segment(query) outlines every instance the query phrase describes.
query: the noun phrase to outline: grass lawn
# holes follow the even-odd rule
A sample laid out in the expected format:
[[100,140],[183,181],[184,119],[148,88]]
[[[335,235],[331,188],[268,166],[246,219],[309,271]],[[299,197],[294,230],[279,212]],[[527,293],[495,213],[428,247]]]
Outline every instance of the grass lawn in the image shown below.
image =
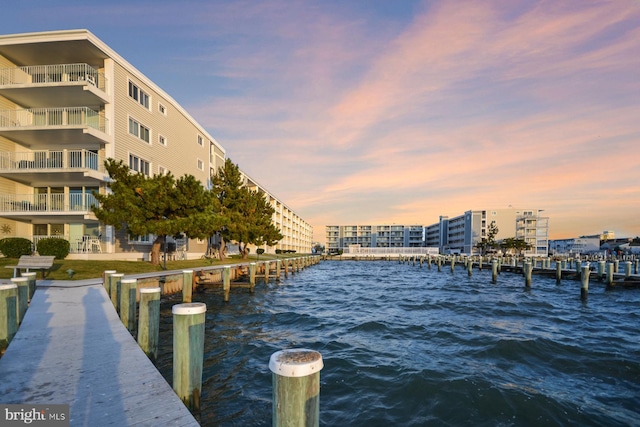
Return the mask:
[[[160,272],[164,270],[164,263],[155,266],[145,261],[109,261],[65,260],[55,260],[52,269],[45,275],[46,279],[55,280],[70,280],[67,270],[72,269],[74,273],[72,280],[90,279],[101,277],[104,270],[115,270],[119,273],[132,274],[151,272]],[[221,261],[217,260],[211,261],[204,259],[172,261],[166,261],[167,270],[193,269],[215,265],[226,265],[244,262],[256,262],[256,255],[250,255],[248,259],[242,260],[238,257],[231,257]],[[0,258],[0,279],[10,279],[13,274],[13,269],[4,267],[17,264],[18,259],[6,258]],[[258,260],[276,259],[276,255],[262,254]],[[281,255],[280,258],[288,258],[305,255],[293,254],[287,254],[287,256]],[[38,270],[38,280],[42,275]]]

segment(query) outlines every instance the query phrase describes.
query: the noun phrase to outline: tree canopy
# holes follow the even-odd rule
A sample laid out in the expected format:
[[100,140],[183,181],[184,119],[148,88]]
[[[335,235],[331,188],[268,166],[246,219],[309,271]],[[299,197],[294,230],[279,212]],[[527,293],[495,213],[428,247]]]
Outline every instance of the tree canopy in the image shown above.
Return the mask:
[[122,162],[109,159],[105,162],[105,167],[111,179],[107,186],[112,190],[109,194],[94,194],[101,205],[93,208],[96,217],[105,224],[123,227],[130,236],[144,236],[152,233],[156,238],[152,246],[151,261],[154,265],[159,263],[161,245],[167,235],[176,236],[183,233],[189,238],[207,238],[220,228],[222,223],[216,199],[194,176],[186,175],[176,180],[171,174],[148,176],[141,173],[131,173],[129,167]]
[[272,216],[275,211],[266,199],[263,194],[258,191],[254,191],[244,185],[242,175],[238,167],[230,159],[226,159],[225,163],[212,178],[212,191],[220,206],[220,213],[223,219],[223,225],[219,231],[222,241],[220,249],[220,257],[223,258],[224,242],[236,241],[239,245],[243,259],[248,256],[248,244],[260,245],[265,244],[271,246],[276,244],[283,236],[271,221]]

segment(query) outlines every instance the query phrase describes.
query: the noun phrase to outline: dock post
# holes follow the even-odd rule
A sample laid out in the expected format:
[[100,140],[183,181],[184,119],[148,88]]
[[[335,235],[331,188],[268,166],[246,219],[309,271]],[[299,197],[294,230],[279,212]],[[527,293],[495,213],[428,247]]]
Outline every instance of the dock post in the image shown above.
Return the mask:
[[430,255],[427,256],[427,261],[428,269],[431,270],[431,268],[432,260]]
[[111,276],[116,273],[116,270],[105,270],[103,273],[103,285],[108,295],[111,295]]
[[8,284],[0,284],[0,350],[5,349],[9,344],[18,330],[17,307],[18,291],[16,283],[10,283]]
[[223,283],[224,301],[227,302],[229,301],[230,287],[230,268],[229,266],[225,266],[223,270]]
[[117,313],[120,313],[120,309],[119,302],[120,304],[121,286],[121,281],[124,274],[122,273],[113,273],[110,278],[110,294],[111,300]]
[[31,301],[35,292],[36,286],[36,279],[37,273],[35,272],[25,272],[27,273],[22,273],[22,277],[26,277],[28,279],[28,283],[29,291],[28,300]]
[[607,263],[607,276],[606,280],[607,288],[611,287],[613,283],[614,273],[614,265],[612,262],[608,262],[610,263]]
[[562,274],[562,263],[560,262],[556,262],[556,285],[560,285],[561,284]]
[[532,277],[532,270],[533,270],[531,261],[526,261],[523,266],[523,268],[525,276],[525,285],[528,289],[529,288],[531,287]]
[[582,264],[580,258],[577,258],[575,262],[576,277],[579,278],[581,277],[582,268]]
[[451,258],[451,266],[450,266],[452,274],[454,271],[456,259],[456,257],[454,254]]
[[619,271],[619,260],[617,259],[616,258],[613,262],[613,271],[614,273],[618,273]]
[[138,324],[138,343],[141,348],[154,363],[156,361],[158,354],[159,331],[160,309],[160,301],[161,287],[153,288],[140,288],[140,300]]
[[639,272],[640,264],[640,260],[638,259],[637,258],[634,262],[634,274],[638,274]]
[[419,263],[421,269],[423,266],[423,258],[421,255],[419,258]]
[[182,303],[188,303],[192,302],[193,280],[193,270],[182,270]]
[[582,300],[586,300],[588,296],[588,289],[590,272],[588,264],[587,266],[583,266],[581,269],[581,298]]
[[137,279],[122,279],[120,282],[120,304],[119,302],[120,310],[120,317],[123,324],[132,334],[135,330],[136,307]]
[[600,280],[603,280],[606,276],[605,272],[605,268],[606,262],[602,260],[600,261],[598,261],[598,276]]
[[498,266],[498,262],[497,259],[493,259],[491,263],[492,265],[492,283],[497,283]]
[[276,262],[276,281],[279,282],[281,281],[281,260],[278,259]]
[[265,283],[268,283],[270,274],[270,262],[268,261],[264,261],[264,277]]
[[253,293],[256,282],[256,263],[252,261],[249,265],[249,274],[250,292]]
[[442,263],[442,259],[439,255],[438,257],[437,264],[437,269],[439,273],[441,271]]
[[272,373],[273,390],[272,415],[272,427],[296,426],[315,427],[319,426],[320,371],[323,367],[322,355],[316,351],[305,349],[292,349],[275,352],[270,358],[269,367]]
[[631,261],[626,261],[625,264],[625,278],[629,278],[631,275],[631,265],[632,265]]
[[25,314],[28,306],[28,302],[29,286],[28,279],[24,277],[18,277],[14,278],[11,278],[11,282],[17,286],[17,303],[16,312],[18,325],[21,324]]
[[471,258],[468,258],[467,262],[467,266],[468,276],[470,277],[472,276],[472,272],[473,262]]
[[202,385],[202,376],[204,352],[204,338],[206,311],[206,304],[202,303],[185,303],[172,306],[173,322],[173,388],[177,395],[189,409],[199,411]]

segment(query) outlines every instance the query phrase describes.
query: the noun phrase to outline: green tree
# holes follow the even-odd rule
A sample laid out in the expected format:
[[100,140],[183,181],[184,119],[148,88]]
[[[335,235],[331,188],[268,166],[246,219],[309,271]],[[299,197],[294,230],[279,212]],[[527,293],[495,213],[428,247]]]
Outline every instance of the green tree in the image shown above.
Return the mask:
[[520,255],[522,251],[532,249],[532,246],[523,239],[519,239],[511,237],[505,239],[501,242],[500,246],[505,253],[512,250]]
[[221,243],[218,249],[220,259],[224,259],[224,248],[227,242],[234,241],[238,243],[243,260],[248,256],[248,245],[253,244],[257,245],[266,244],[270,246],[276,244],[283,237],[277,228],[273,225],[271,220],[274,210],[261,193],[250,189],[243,185],[243,177],[238,167],[230,159],[226,159],[225,163],[212,178],[212,192],[218,201],[223,219],[223,226],[218,230],[221,238]]
[[207,238],[220,228],[221,219],[217,212],[217,202],[195,177],[186,175],[176,180],[171,174],[149,177],[141,173],[131,173],[130,169],[121,161],[109,159],[104,163],[111,180],[108,185],[112,192],[103,195],[94,193],[101,205],[93,208],[96,217],[105,224],[123,227],[130,236],[156,235],[151,252],[151,263],[155,265],[159,264],[161,246],[168,235],[175,236],[183,233],[189,238]]

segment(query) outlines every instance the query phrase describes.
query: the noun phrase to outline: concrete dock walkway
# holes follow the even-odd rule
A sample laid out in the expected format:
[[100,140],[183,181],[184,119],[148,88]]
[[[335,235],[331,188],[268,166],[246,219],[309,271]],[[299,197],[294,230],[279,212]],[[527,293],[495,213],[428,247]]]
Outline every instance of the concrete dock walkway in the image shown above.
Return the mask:
[[0,404],[70,404],[70,426],[198,426],[198,423],[123,325],[99,279],[79,281],[38,281],[36,291],[21,325],[0,362]]

